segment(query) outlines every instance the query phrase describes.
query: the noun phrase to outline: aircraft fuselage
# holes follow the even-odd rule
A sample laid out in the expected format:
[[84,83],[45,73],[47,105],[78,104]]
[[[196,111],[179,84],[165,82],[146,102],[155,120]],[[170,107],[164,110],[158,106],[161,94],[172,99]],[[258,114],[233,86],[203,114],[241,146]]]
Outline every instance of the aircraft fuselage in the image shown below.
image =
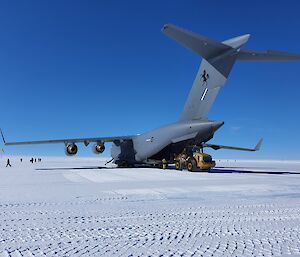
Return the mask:
[[167,125],[136,136],[130,143],[128,140],[121,142],[114,142],[111,153],[112,157],[114,158],[116,163],[128,162],[133,164],[138,163],[145,162],[149,159],[154,160],[160,160],[165,159],[172,162],[172,158],[175,154],[180,152],[187,146],[193,144],[200,144],[207,141],[212,138],[215,131],[221,127],[224,123],[223,121],[191,121],[189,122],[180,122]]

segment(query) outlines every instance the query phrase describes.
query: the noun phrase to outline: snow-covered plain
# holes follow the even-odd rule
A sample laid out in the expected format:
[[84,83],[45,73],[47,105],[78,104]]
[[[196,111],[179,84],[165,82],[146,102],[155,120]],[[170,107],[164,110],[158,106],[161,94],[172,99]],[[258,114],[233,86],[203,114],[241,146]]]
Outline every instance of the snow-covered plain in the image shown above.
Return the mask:
[[204,172],[190,173],[186,171],[166,170],[147,168],[119,169],[109,166],[105,168],[104,159],[94,158],[43,158],[41,163],[30,164],[29,158],[25,158],[21,164],[17,157],[12,159],[13,168],[5,168],[5,156],[0,161],[0,256],[80,256],[84,255],[107,256],[286,256],[300,256],[300,162],[292,161],[218,161],[216,169],[210,173]]

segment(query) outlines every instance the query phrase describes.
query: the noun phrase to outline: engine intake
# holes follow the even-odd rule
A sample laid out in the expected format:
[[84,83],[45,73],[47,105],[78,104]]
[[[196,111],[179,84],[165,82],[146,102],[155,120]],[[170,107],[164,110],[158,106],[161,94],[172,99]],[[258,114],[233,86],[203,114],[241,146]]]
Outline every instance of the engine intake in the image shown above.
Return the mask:
[[78,151],[78,148],[76,144],[72,143],[71,143],[67,145],[65,149],[66,156],[67,155],[69,156],[76,155]]
[[105,147],[104,143],[99,143],[95,144],[93,148],[93,152],[96,154],[100,154],[104,152],[105,148]]

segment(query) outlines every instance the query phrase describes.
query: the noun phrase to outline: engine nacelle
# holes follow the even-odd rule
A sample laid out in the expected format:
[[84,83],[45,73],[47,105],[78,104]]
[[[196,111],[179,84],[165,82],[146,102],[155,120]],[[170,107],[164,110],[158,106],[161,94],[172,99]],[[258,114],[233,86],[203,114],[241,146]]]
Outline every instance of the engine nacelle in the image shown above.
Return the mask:
[[78,149],[77,145],[73,143],[70,143],[66,146],[65,151],[66,155],[69,156],[76,155],[78,151]]
[[98,143],[94,145],[93,148],[93,152],[96,154],[100,154],[104,152],[105,148],[105,147],[104,143]]

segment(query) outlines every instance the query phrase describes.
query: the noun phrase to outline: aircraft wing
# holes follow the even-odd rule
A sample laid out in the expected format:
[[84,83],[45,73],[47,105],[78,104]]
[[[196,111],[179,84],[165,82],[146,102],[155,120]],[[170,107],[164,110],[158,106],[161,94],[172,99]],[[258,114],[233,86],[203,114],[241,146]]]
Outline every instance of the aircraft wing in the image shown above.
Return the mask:
[[260,139],[256,146],[253,148],[247,148],[239,147],[227,146],[212,144],[207,144],[205,143],[201,145],[204,147],[209,147],[215,150],[224,149],[234,150],[247,151],[252,151],[252,152],[260,150],[260,148],[263,142],[263,139]]
[[66,144],[71,143],[83,143],[87,146],[89,143],[98,142],[110,142],[126,140],[132,140],[137,135],[127,136],[105,137],[84,138],[82,138],[64,139],[46,140],[32,141],[12,142],[6,142],[6,141],[3,134],[1,129],[1,134],[4,144],[8,146],[11,145],[20,145],[39,144],[51,144],[62,143]]

